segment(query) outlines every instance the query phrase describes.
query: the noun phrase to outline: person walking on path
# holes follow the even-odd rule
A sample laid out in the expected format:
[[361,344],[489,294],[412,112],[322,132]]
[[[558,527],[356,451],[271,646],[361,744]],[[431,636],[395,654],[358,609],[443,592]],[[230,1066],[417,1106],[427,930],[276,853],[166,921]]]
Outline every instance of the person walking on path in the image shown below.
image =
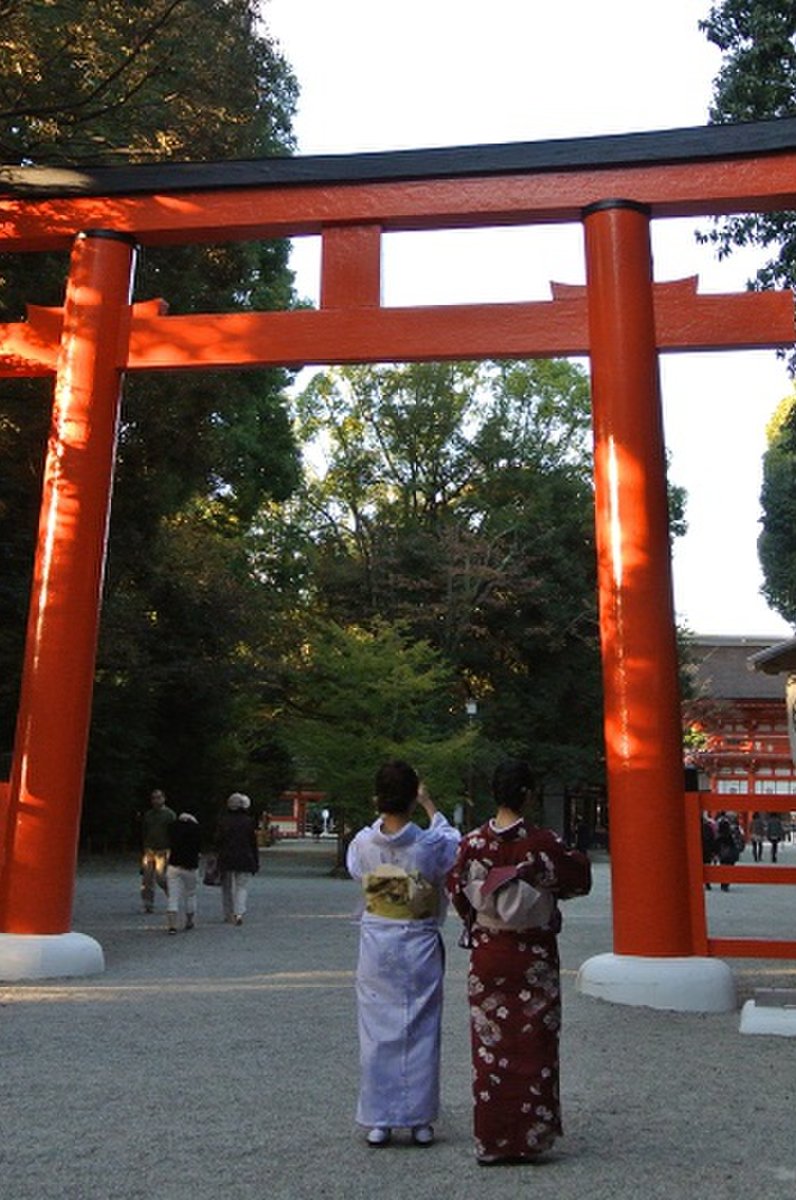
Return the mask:
[[245,794],[234,792],[227,798],[225,810],[220,817],[215,834],[215,846],[221,878],[222,909],[225,922],[241,926],[246,913],[248,892],[252,877],[259,871],[259,854],[255,823],[250,813],[251,801]]
[[766,830],[766,825],[765,820],[760,812],[754,812],[749,826],[750,838],[752,847],[753,861],[756,863],[761,862],[763,858],[763,848]]
[[778,862],[778,847],[780,842],[784,837],[784,828],[783,823],[778,813],[770,813],[768,817],[766,829],[767,836],[771,846],[771,859],[772,863]]
[[[717,858],[717,831],[716,824],[707,812],[703,812],[701,819],[701,837],[702,859],[703,865],[711,866]],[[705,882],[704,886],[706,890],[711,890],[711,882]]]
[[511,759],[498,766],[492,779],[496,816],[463,839],[448,882],[451,899],[465,926],[463,943],[472,949],[468,985],[471,1019],[475,1144],[477,1160],[480,1165],[532,1161],[548,1150],[562,1133],[559,1096],[559,1032],[561,1017],[560,974],[557,935],[562,923],[557,901],[590,892],[591,866],[585,854],[567,847],[554,831],[533,825],[522,813],[532,794],[532,778],[527,763]]
[[[366,1142],[374,1148],[389,1145],[394,1128],[409,1129],[415,1145],[430,1146],[434,1138],[433,1122],[438,1118],[441,1025],[444,961],[440,930],[446,903],[444,879],[454,860],[460,835],[437,808],[412,767],[400,759],[383,763],[375,778],[377,820],[354,836],[347,851],[347,868],[352,877],[361,882],[364,891],[356,985],[361,1073],[356,1122],[369,1129]],[[430,824],[425,830],[410,819],[416,802],[424,809]]]
[[140,893],[144,911],[150,913],[154,910],[155,892],[156,884],[167,895],[168,889],[166,873],[169,853],[169,829],[176,817],[174,811],[166,805],[166,797],[162,790],[154,789],[150,797],[150,806],[142,816],[142,853]]
[[190,812],[183,810],[169,828],[169,860],[167,870],[168,893],[167,902],[168,932],[174,935],[177,931],[180,911],[184,913],[184,930],[194,929],[196,912],[198,867],[200,847],[200,830],[197,818]]
[[[738,840],[730,817],[725,812],[718,813],[717,823],[716,850],[719,866],[734,866],[738,862],[739,856]],[[726,892],[730,890],[730,883],[722,882],[720,886],[721,890]]]

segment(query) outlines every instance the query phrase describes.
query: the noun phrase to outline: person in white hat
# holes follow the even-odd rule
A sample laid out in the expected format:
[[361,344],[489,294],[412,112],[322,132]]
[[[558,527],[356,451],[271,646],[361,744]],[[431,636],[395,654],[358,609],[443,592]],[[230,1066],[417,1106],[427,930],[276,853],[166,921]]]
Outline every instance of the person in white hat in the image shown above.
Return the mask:
[[225,810],[220,817],[216,830],[215,845],[221,877],[222,908],[224,920],[238,927],[242,925],[247,909],[248,890],[253,875],[259,871],[259,851],[257,843],[255,823],[250,813],[251,801],[247,795],[235,792],[228,797]]

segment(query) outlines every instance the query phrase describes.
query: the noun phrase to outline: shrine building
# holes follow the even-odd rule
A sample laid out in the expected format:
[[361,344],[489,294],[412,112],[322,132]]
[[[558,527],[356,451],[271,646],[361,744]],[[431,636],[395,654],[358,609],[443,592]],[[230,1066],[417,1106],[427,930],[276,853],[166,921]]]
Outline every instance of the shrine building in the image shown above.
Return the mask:
[[767,672],[763,664],[775,655],[782,643],[773,638],[710,635],[695,637],[691,647],[692,665],[686,669],[694,695],[684,703],[686,738],[691,744],[686,760],[699,769],[702,788],[716,795],[716,807],[736,811],[745,825],[753,811],[765,811],[784,796],[794,796],[792,820],[796,819],[796,771],[790,742],[784,676]]

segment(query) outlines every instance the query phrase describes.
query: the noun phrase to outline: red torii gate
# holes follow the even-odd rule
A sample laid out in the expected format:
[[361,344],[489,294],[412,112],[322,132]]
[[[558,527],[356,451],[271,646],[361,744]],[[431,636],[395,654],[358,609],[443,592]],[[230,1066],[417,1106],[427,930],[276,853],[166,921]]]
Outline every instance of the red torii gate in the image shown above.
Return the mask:
[[[581,988],[611,999],[679,1008],[727,1008],[733,1002],[724,964],[695,956],[688,883],[679,700],[657,355],[658,351],[791,346],[795,336],[791,292],[700,297],[694,280],[653,283],[650,219],[784,209],[796,207],[796,120],[528,144],[218,164],[184,164],[96,169],[0,168],[0,251],[73,248],[63,309],[30,308],[26,322],[0,326],[0,375],[55,374],[55,388],[12,773],[0,792],[0,978],[82,973],[102,969],[101,949],[70,930],[76,853],[122,374],[130,370],[572,355],[590,355],[595,446],[595,493],[608,785],[611,810],[614,954],[590,960],[581,971]],[[582,222],[585,238],[587,287],[554,286],[551,302],[384,308],[380,298],[381,236],[387,231]],[[319,310],[169,317],[161,300],[130,305],[136,246],[302,236],[322,235],[321,302]],[[644,855],[649,827],[657,829],[655,855]]]

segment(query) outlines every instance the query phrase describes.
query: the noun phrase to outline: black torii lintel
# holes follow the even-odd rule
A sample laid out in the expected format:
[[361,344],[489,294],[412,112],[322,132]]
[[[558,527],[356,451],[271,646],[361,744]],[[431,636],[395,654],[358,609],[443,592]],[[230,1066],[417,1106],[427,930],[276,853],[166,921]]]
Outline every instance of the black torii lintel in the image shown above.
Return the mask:
[[168,162],[113,166],[0,166],[0,195],[43,199],[60,197],[130,195],[163,191],[203,191],[253,187],[392,182],[584,170],[600,168],[734,160],[755,155],[793,152],[796,147],[796,117],[766,121],[693,127],[678,129],[528,142],[312,156],[285,156],[218,162]]

